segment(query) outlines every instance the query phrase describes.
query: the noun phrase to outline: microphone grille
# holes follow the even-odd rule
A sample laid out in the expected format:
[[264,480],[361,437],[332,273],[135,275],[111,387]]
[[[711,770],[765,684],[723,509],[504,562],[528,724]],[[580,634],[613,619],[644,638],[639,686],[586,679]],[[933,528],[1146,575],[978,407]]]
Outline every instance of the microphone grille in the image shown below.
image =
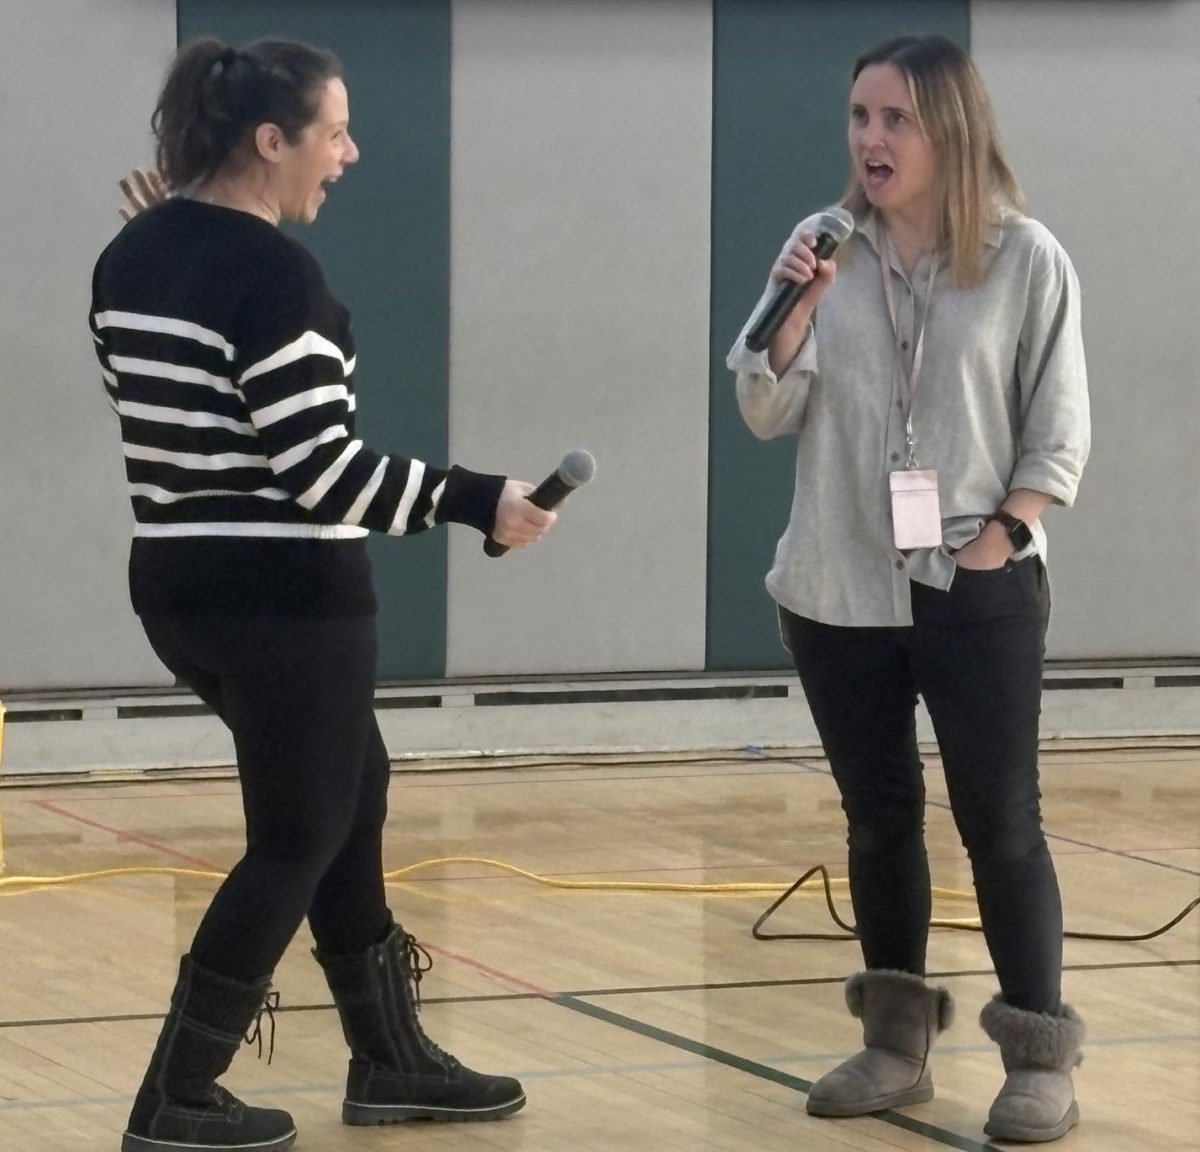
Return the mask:
[[582,449],[575,449],[566,453],[558,469],[559,476],[569,487],[575,488],[592,481],[596,471],[596,463],[590,452]]
[[854,231],[855,225],[854,219],[850,212],[838,204],[828,208],[821,213],[820,230],[827,232],[835,238],[839,244],[844,243]]

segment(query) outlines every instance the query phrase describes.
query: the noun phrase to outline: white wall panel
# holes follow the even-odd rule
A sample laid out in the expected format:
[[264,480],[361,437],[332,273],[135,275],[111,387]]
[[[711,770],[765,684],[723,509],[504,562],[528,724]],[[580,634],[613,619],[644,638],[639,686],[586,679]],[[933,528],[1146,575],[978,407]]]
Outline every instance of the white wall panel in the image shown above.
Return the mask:
[[552,535],[534,548],[496,561],[483,558],[478,537],[456,531],[450,551],[448,670],[451,675],[703,668],[706,549],[712,18],[709,0],[552,0],[456,0],[453,11],[451,459],[464,465],[539,481],[572,446],[590,448],[600,465],[595,483],[575,496]]
[[1008,151],[1036,215],[1067,247],[1081,279],[1093,416],[1093,453],[1075,510],[1048,515],[1053,596],[1050,656],[1059,658],[1172,657],[1200,654],[1200,376],[1195,349],[1200,297],[1200,200],[1195,193],[1194,152],[1199,139],[1200,4],[1190,0],[975,0],[972,6],[972,50],[993,98]]
[[4,0],[0,5],[0,130],[4,143],[4,195],[0,197],[0,341],[4,405],[0,419],[0,688],[58,688],[170,682],[146,643],[128,604],[126,566],[132,518],[125,490],[119,432],[103,393],[87,325],[92,265],[119,225],[117,179],[133,165],[150,160],[149,121],[162,75],[175,46],[175,4],[166,0]]

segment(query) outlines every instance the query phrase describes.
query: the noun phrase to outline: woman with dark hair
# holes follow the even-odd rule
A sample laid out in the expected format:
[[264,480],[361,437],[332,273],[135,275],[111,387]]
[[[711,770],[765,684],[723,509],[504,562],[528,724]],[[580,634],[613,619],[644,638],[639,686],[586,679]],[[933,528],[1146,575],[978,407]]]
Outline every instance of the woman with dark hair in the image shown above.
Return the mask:
[[[1041,514],[1050,503],[1072,504],[1091,442],[1078,283],[1067,255],[1047,229],[1022,213],[1021,195],[1001,149],[986,91],[968,56],[943,37],[906,37],[879,45],[854,66],[848,132],[852,176],[844,201],[857,226],[834,262],[816,258],[810,221],[800,223],[774,265],[765,297],[730,354],[742,416],[758,437],[797,436],[795,497],[767,582],[848,817],[849,880],[865,968],[846,983],[846,1004],[863,1023],[864,1050],[817,1081],[807,1110],[823,1116],[853,1116],[932,1098],[928,1051],[953,1014],[949,993],[924,983],[931,887],[923,834],[924,790],[913,715],[918,694],[925,700],[938,739],[954,818],[970,857],[982,924],[1001,990],[980,1016],[983,1028],[1000,1048],[1007,1079],[989,1114],[985,1131],[998,1139],[1056,1140],[1078,1121],[1071,1076],[1084,1034],[1081,1019],[1061,998],[1062,916],[1058,884],[1040,821],[1037,731],[1049,601]],[[754,354],[744,339],[782,282],[810,285],[767,349]]]
[[365,542],[369,530],[404,536],[449,521],[467,524],[513,548],[534,543],[556,519],[527,500],[530,484],[373,452],[355,435],[354,350],[348,314],[329,292],[314,257],[277,227],[282,220],[311,224],[333,184],[360,155],[349,133],[348,98],[336,57],[301,44],[267,39],[239,49],[203,39],[179,50],[153,116],[163,188],[146,181],[131,200],[131,220],[96,263],[90,322],[111,403],[119,415],[135,523],[130,562],[131,598],[155,652],[225,721],[234,736],[246,823],[246,852],[216,893],[183,960],[166,1020],[128,1122],[123,1152],[287,1147],[296,1135],[287,1112],[246,1106],[216,1084],[267,999],[272,973],[304,917],[308,919],[351,1053],[342,1119],[350,1125],[417,1119],[498,1119],[524,1106],[519,1082],[468,1070],[427,1038],[418,1020],[417,985],[428,959],[387,910],[381,864],[390,762],[375,721],[376,606]]

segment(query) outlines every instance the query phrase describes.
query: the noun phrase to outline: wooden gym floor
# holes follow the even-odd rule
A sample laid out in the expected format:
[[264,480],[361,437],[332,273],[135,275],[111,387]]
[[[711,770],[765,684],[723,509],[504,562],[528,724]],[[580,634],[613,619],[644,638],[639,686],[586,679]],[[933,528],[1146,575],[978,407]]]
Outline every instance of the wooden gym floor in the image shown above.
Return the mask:
[[[977,1026],[978,1010],[995,989],[980,935],[939,929],[931,938],[929,968],[956,996],[959,1017],[935,1053],[933,1103],[845,1122],[812,1119],[804,1112],[805,1092],[815,1077],[857,1048],[858,1034],[842,1003],[840,983],[858,964],[857,947],[847,942],[755,941],[749,931],[774,892],[661,892],[553,887],[484,863],[451,863],[411,871],[390,887],[394,912],[427,946],[436,963],[424,982],[426,1029],[472,1066],[520,1076],[530,1099],[525,1111],[492,1124],[352,1129],[339,1124],[344,1052],[335,1013],[302,931],[275,976],[282,998],[272,1064],[243,1047],[224,1083],[250,1101],[287,1107],[298,1121],[298,1152],[485,1152],[744,1150],[759,1152],[982,1149],[986,1108],[1002,1080],[999,1057]],[[115,1149],[177,967],[216,881],[203,873],[228,868],[240,853],[240,807],[235,780],[212,779],[10,787],[0,790],[5,876],[0,892],[0,1150],[18,1152]],[[780,753],[758,759],[627,758],[395,775],[385,861],[389,870],[443,857],[487,857],[554,880],[786,885],[815,863],[845,876],[844,825],[833,785],[820,758]],[[1089,1023],[1087,1059],[1075,1078],[1084,1123],[1057,1146],[1065,1152],[1151,1152],[1200,1148],[1200,914],[1194,913],[1165,935],[1139,944],[1067,940],[1065,993]],[[1095,747],[1048,751],[1042,760],[1046,823],[1063,888],[1068,929],[1136,934],[1158,927],[1200,894],[1200,753],[1194,749]],[[969,873],[949,815],[937,759],[929,757],[928,839],[935,886],[969,891]],[[835,931],[816,888],[804,888],[766,926],[780,932]],[[10,882],[18,876],[56,876],[122,867],[166,869],[39,888]],[[946,898],[934,906],[938,918],[971,917],[974,905]],[[844,888],[836,890],[844,916],[851,917]]]

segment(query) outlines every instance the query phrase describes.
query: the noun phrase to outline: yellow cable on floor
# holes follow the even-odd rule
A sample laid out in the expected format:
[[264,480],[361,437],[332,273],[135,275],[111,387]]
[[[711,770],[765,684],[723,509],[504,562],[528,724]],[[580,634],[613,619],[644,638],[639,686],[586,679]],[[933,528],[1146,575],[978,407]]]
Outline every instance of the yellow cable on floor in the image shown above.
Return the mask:
[[[5,708],[2,701],[0,701],[0,767],[2,767]],[[3,834],[2,815],[0,815],[0,875],[4,870]]]
[[52,876],[22,876],[0,877],[0,894],[8,887],[42,887],[65,886],[94,880],[120,876],[147,875],[166,875],[223,880],[227,874],[223,872],[186,869],[177,867],[131,866]]
[[[660,882],[610,881],[580,881],[556,879],[542,876],[496,860],[474,857],[451,857],[425,860],[403,868],[385,873],[384,880],[397,880],[415,871],[440,865],[466,863],[491,867],[517,875],[541,885],[570,890],[651,892],[668,892],[703,895],[752,894],[786,891],[791,885],[775,882],[755,882],[696,884]],[[975,903],[972,893],[933,886],[931,893],[935,899]],[[980,927],[982,922],[976,917],[952,919],[938,918],[930,920],[930,927]],[[848,888],[848,878],[830,878],[830,887]],[[807,895],[817,895],[817,890],[808,890]]]
[[[549,878],[497,860],[475,857],[450,857],[431,859],[385,873],[385,880],[397,880],[414,871],[445,864],[471,864],[491,867],[517,875],[543,885],[565,889],[697,893],[701,894],[731,892],[762,893],[784,891],[790,886],[779,882],[736,882],[705,884],[690,884],[663,882],[610,881],[580,881]],[[969,893],[953,889],[932,888],[933,896],[944,899],[974,901],[974,897]],[[847,879],[833,879],[830,884],[840,887],[848,886]]]
[[745,882],[717,884],[688,884],[664,882],[569,880],[546,877],[497,860],[475,857],[450,857],[425,860],[384,874],[385,880],[398,880],[416,871],[448,864],[468,864],[489,867],[516,875],[541,885],[570,890],[669,892],[706,894],[744,892],[758,892],[783,891],[787,885],[771,882]]
[[[540,885],[564,890],[687,894],[696,895],[746,895],[785,891],[790,885],[776,882],[736,882],[701,884],[689,884],[669,882],[574,880],[546,877],[504,862],[487,858],[457,856],[429,859],[384,873],[384,880],[396,881],[422,870],[452,864],[466,864],[492,868],[515,875]],[[0,877],[0,895],[18,895],[6,890],[17,888],[24,890],[65,886],[106,878],[141,875],[165,875],[217,880],[225,878],[225,872],[156,866],[132,866],[53,876],[22,876]],[[963,891],[934,887],[931,892],[936,899],[973,903],[973,895]],[[930,920],[933,927],[979,924],[975,918],[954,920]],[[832,879],[829,884],[843,889],[849,882],[844,879]],[[815,889],[805,894],[817,894]]]

